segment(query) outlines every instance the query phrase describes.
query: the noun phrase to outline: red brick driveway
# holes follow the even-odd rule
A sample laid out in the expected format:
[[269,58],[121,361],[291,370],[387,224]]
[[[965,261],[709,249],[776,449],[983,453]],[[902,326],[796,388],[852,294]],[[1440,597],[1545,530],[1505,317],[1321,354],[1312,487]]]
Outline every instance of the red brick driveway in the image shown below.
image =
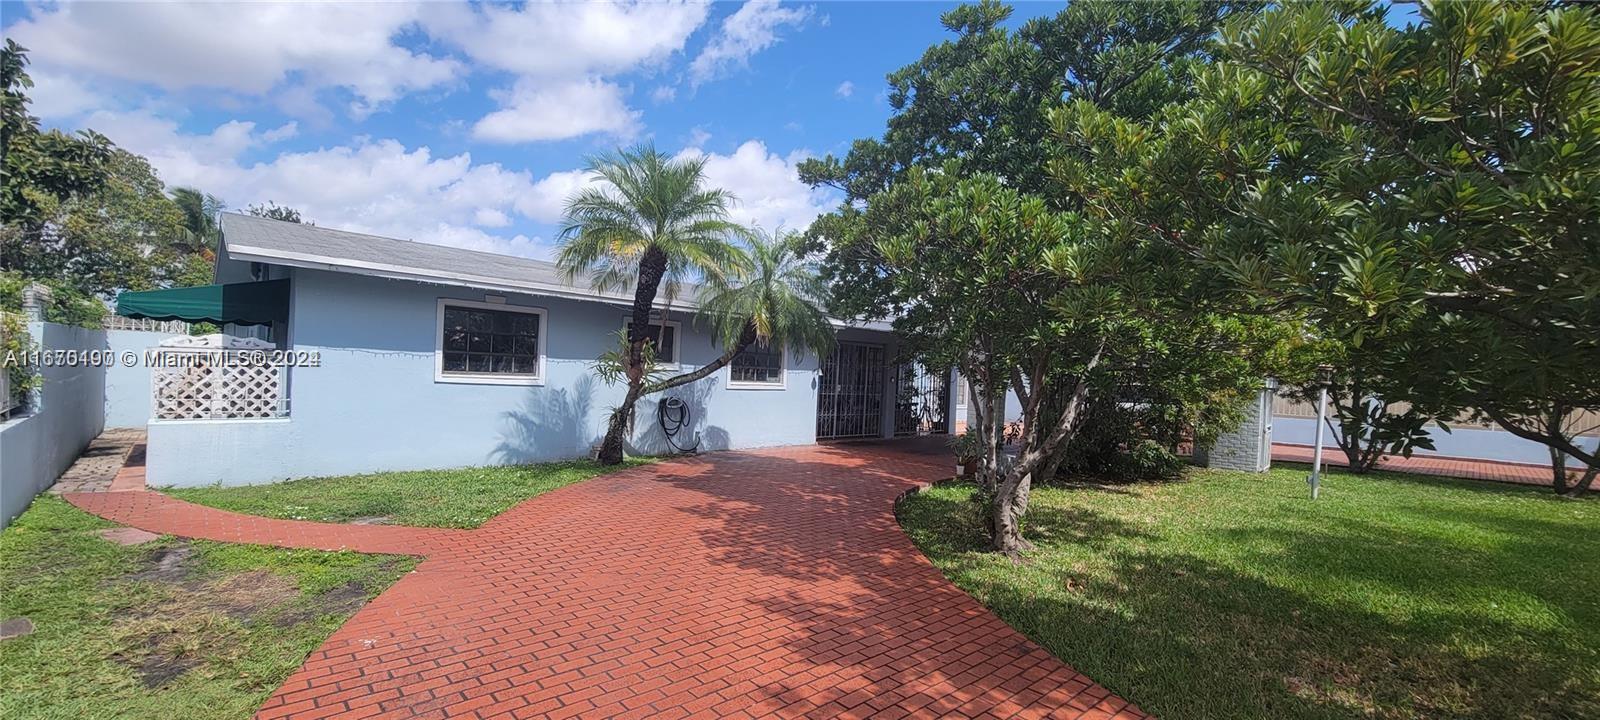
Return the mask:
[[81,507],[148,530],[198,537],[310,547],[408,548],[428,559],[354,616],[263,704],[258,718],[385,717],[427,718],[932,717],[1142,718],[1146,716],[1020,635],[944,579],[902,534],[892,515],[893,500],[911,486],[949,474],[947,454],[918,454],[912,445],[883,444],[733,452],[642,467],[576,484],[524,502],[474,531],[356,528],[265,520],[193,506],[150,492],[66,496]]

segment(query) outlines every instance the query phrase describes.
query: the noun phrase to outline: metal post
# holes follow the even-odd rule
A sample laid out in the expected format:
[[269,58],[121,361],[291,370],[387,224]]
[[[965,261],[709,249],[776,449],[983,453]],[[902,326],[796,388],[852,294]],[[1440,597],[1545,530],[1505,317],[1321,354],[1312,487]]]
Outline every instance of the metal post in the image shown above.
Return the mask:
[[1320,474],[1322,467],[1322,461],[1326,408],[1328,401],[1328,390],[1331,379],[1331,369],[1323,366],[1320,373],[1320,385],[1317,406],[1317,415],[1315,423],[1313,467],[1307,482],[1310,486],[1312,500],[1318,499],[1320,491]]

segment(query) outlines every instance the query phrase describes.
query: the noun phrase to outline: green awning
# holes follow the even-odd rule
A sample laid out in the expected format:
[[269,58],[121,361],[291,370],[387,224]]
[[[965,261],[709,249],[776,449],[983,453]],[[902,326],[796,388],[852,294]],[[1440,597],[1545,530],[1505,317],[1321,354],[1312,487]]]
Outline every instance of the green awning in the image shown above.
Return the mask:
[[288,319],[289,279],[263,281],[143,291],[125,291],[117,296],[117,314],[125,317],[156,320],[180,320],[194,322],[231,323],[241,325],[263,325]]

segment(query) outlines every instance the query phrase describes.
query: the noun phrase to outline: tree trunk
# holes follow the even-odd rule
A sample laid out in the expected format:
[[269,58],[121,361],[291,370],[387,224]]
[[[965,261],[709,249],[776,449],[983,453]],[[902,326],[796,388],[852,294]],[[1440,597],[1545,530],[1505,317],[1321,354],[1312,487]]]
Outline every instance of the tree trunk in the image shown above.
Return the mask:
[[[1102,337],[1095,352],[1086,364],[1084,371],[1072,385],[1072,391],[1048,434],[1036,418],[1027,424],[1038,429],[1031,437],[1023,437],[1024,447],[1016,462],[1008,468],[1003,479],[998,484],[994,500],[992,548],[1012,556],[1032,546],[1021,534],[1021,520],[1027,509],[1033,473],[1054,457],[1057,449],[1070,443],[1077,430],[1079,416],[1089,391],[1089,379],[1101,360],[1106,340]],[[1029,404],[1036,410],[1039,404]]]
[[652,245],[641,257],[638,278],[627,337],[628,350],[624,357],[624,373],[629,383],[623,404],[614,410],[597,458],[602,465],[620,464],[624,458],[624,444],[634,404],[643,393],[645,374],[643,355],[644,344],[650,340],[648,332],[651,313],[659,287],[667,268],[667,258],[664,252]]
[[644,390],[645,395],[662,391],[697,381],[706,377],[729,364],[734,357],[755,342],[757,338],[755,329],[753,325],[747,325],[743,331],[736,345],[725,352],[711,363],[693,371],[666,379]]
[[1551,462],[1553,488],[1557,494],[1568,494],[1568,475],[1565,465],[1566,454],[1561,450],[1554,447],[1547,447]]
[[1576,498],[1582,496],[1590,490],[1595,482],[1597,475],[1600,475],[1600,466],[1590,466],[1576,483],[1574,483],[1570,489],[1562,493],[1565,497]]

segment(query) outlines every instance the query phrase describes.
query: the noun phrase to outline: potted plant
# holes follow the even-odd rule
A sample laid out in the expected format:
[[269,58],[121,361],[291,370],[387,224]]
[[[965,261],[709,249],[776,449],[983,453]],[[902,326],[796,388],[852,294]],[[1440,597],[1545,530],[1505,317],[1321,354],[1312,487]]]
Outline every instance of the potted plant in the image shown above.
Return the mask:
[[957,476],[965,476],[976,475],[978,462],[982,452],[981,439],[973,432],[967,431],[951,439],[949,444],[957,459]]

